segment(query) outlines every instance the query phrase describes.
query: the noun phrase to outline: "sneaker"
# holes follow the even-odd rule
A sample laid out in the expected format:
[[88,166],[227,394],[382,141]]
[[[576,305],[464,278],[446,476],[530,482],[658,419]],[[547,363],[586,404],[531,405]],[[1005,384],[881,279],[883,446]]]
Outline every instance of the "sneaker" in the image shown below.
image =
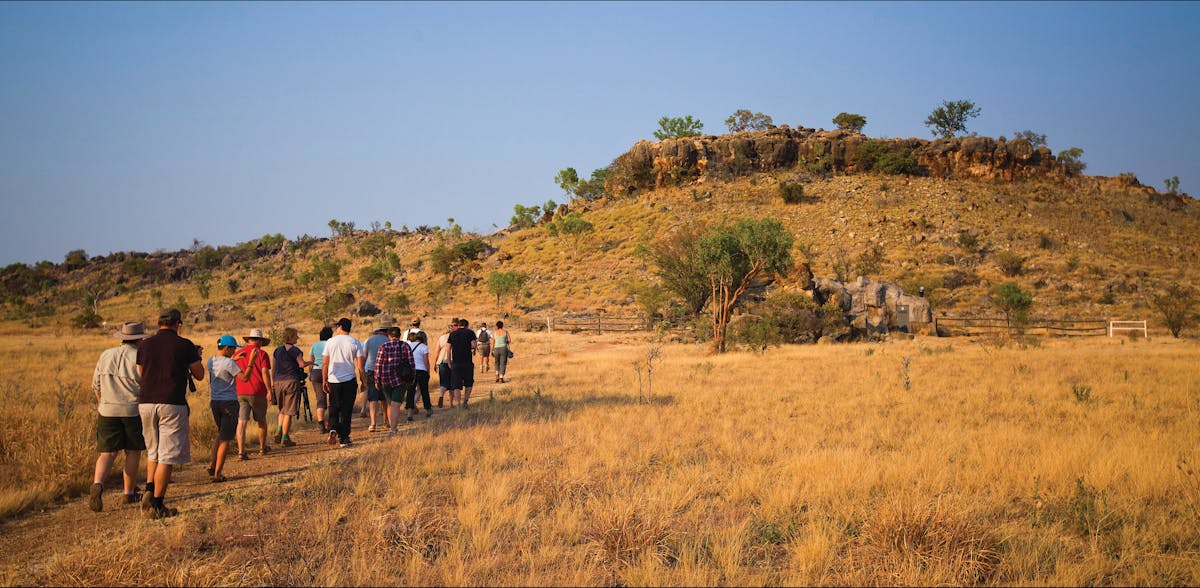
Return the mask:
[[297,445],[292,439],[288,438],[284,438],[281,443],[282,446],[287,447],[293,447]]
[[328,430],[328,439],[327,443],[331,446],[338,443],[337,434],[335,430]]
[[283,436],[281,429],[276,431],[276,433],[274,437],[274,442],[279,445],[282,441],[282,434]]
[[177,508],[173,508],[162,506],[154,506],[147,513],[148,518],[153,519],[159,519],[171,517],[178,515],[179,512]]
[[140,502],[142,498],[142,493],[135,488],[134,492],[131,494],[124,494],[124,500],[126,504],[132,504]]
[[352,441],[348,440],[347,441],[340,443],[339,446],[341,448],[348,448],[353,446]]
[[89,507],[95,512],[101,512],[103,509],[102,496],[103,488],[102,484],[94,483],[90,489],[89,498]]
[[268,446],[262,446],[260,450],[260,454],[263,455],[270,453],[272,447]]

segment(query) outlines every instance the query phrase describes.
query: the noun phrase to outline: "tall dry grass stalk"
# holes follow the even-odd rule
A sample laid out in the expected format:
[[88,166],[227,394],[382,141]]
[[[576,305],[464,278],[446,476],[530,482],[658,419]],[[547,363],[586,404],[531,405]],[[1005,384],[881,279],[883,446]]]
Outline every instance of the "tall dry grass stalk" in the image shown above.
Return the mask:
[[[514,381],[465,411],[443,413],[396,439],[356,451],[349,459],[313,464],[289,485],[229,491],[165,523],[135,520],[113,537],[85,537],[31,573],[5,572],[5,583],[134,584],[623,584],[639,585],[722,584],[1194,584],[1200,581],[1200,378],[1194,341],[1054,340],[1024,347],[929,339],[876,345],[786,347],[766,354],[705,355],[698,345],[665,345],[654,370],[654,397],[641,402],[632,363],[644,360],[646,344],[640,337],[524,334],[509,372]],[[90,416],[83,404],[62,422],[52,401],[54,381],[17,378],[36,360],[61,360],[59,339],[5,340],[0,351],[19,360],[0,367],[0,392],[8,409],[2,416],[4,494],[79,492],[91,467]],[[77,340],[76,360],[88,364],[108,342]],[[44,463],[62,459],[67,471],[57,478]],[[65,378],[81,373],[64,366]]]

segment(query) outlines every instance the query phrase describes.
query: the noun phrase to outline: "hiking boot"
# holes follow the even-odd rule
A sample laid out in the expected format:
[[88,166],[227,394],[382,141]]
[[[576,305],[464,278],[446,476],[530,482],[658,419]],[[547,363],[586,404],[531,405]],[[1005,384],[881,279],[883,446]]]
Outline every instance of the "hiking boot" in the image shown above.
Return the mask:
[[101,512],[103,509],[102,497],[103,487],[100,483],[94,483],[90,489],[89,498],[89,506],[93,512]]
[[327,443],[331,446],[338,443],[337,434],[335,430],[328,430],[328,439]]
[[147,513],[147,517],[151,519],[159,519],[173,517],[179,514],[178,509],[169,507],[154,505]]
[[129,494],[124,494],[124,502],[127,504],[132,504],[140,502],[142,498],[142,494],[136,487],[133,493]]
[[284,438],[281,443],[282,446],[287,447],[293,447],[297,445],[292,439],[288,438]]
[[319,424],[321,433],[323,435],[328,434],[329,430],[325,422],[321,421]]
[[283,435],[281,429],[278,429],[274,437],[274,442],[279,445],[282,441],[282,437]]
[[444,397],[439,397],[437,404],[438,409],[439,408],[443,408],[444,404]]
[[261,455],[265,455],[269,453],[271,451],[271,447],[265,445],[260,448],[260,453]]
[[247,461],[250,459],[247,453],[243,452],[239,454],[239,460],[243,461]]
[[143,495],[140,503],[140,507],[142,510],[146,510],[150,508],[152,504],[152,499],[154,490],[152,482],[146,485],[146,489]]

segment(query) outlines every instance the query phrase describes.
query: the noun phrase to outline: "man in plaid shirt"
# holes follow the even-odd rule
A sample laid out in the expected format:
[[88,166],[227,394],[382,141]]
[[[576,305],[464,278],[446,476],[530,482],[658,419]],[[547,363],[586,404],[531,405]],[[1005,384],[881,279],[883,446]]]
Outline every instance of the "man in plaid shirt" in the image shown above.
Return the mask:
[[383,344],[377,351],[374,374],[375,385],[389,401],[390,430],[389,435],[395,435],[408,386],[412,384],[415,373],[415,366],[411,348],[401,339],[402,331],[399,327],[393,327],[388,330],[389,341]]

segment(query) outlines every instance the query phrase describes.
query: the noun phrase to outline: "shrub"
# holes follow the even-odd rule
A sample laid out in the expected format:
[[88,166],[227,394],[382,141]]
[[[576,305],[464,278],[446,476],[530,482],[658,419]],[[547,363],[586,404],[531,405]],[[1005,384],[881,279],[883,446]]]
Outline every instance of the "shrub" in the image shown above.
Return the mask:
[[1180,180],[1179,180],[1178,176],[1174,176],[1171,178],[1163,180],[1168,194],[1175,195],[1179,193]]
[[1150,304],[1163,318],[1173,337],[1178,338],[1183,328],[1194,324],[1197,319],[1197,304],[1200,300],[1195,289],[1180,283],[1172,283],[1160,291],[1150,296]]
[[778,192],[783,201],[788,204],[797,204],[802,202],[804,194],[804,185],[798,182],[788,181],[783,181],[778,186]]
[[874,244],[860,254],[855,264],[855,268],[859,275],[864,276],[880,275],[885,255],[883,249],[879,244]]
[[775,127],[770,116],[760,112],[754,113],[746,109],[739,109],[724,121],[730,132],[758,131],[770,129]]
[[1023,266],[1026,259],[1022,256],[1011,251],[1006,250],[997,253],[992,257],[997,266],[1005,276],[1012,277],[1019,275],[1023,273]]
[[1047,145],[1047,138],[1045,134],[1036,133],[1031,130],[1020,131],[1014,132],[1014,139],[1025,139],[1036,149],[1041,146]]
[[1020,329],[1028,321],[1028,312],[1032,305],[1032,294],[1023,290],[1015,283],[1010,282],[999,285],[991,291],[990,302],[999,309],[1005,316],[1006,320],[1010,326]]
[[1086,164],[1081,158],[1084,153],[1083,149],[1076,147],[1073,147],[1059,152],[1058,159],[1069,172],[1078,174],[1086,168]]
[[874,170],[893,175],[920,175],[920,167],[916,159],[910,152],[893,151],[883,155],[875,163]]

